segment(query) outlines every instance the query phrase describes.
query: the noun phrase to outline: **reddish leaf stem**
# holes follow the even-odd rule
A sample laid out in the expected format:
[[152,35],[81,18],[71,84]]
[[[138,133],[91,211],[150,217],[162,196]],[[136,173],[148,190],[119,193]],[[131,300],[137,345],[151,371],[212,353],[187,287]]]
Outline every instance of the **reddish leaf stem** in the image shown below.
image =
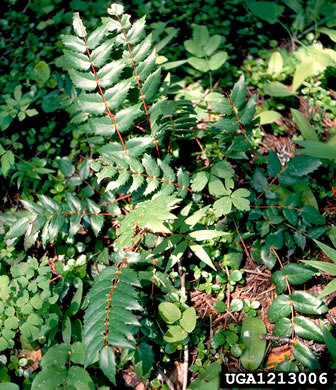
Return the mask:
[[108,114],[112,120],[113,123],[120,140],[122,145],[125,152],[126,153],[128,152],[120,132],[119,132],[114,116],[110,110],[110,109],[106,100],[100,84],[91,58],[90,51],[88,47],[86,38],[84,37],[87,53],[90,63],[92,70],[96,80],[97,86],[104,102]]
[[[241,123],[235,108],[233,104],[229,95],[227,95],[227,98],[230,103],[232,107],[233,112],[236,118],[242,132],[245,138],[248,142],[250,142],[249,138],[248,138],[244,129]],[[257,155],[252,145],[251,146],[252,150],[256,158],[257,158]]]
[[249,253],[246,245],[241,235],[237,225],[234,219],[233,220],[234,224],[239,237],[244,249],[245,253],[249,260],[253,261]]
[[105,332],[104,336],[105,340],[105,346],[109,345],[108,344],[107,337],[109,332],[108,327],[109,322],[109,318],[111,303],[112,296],[114,292],[115,287],[119,280],[119,275],[121,271],[121,270],[125,265],[127,259],[126,255],[118,268],[118,270],[112,287],[109,293],[107,298],[108,302],[106,313]]
[[[116,16],[121,26],[123,33],[125,37],[132,63],[135,75],[139,89],[144,108],[147,118],[149,126],[149,127],[152,134],[152,128],[150,118],[145,100],[142,90],[138,74],[136,68],[134,59],[132,53],[129,41],[128,42],[127,34],[120,18],[117,14]],[[159,158],[160,158],[160,154],[157,140],[154,134],[153,136],[157,153]]]
[[284,171],[285,170],[287,169],[287,166],[284,166],[280,171],[271,181],[264,190],[255,200],[256,201],[262,196],[277,179]]

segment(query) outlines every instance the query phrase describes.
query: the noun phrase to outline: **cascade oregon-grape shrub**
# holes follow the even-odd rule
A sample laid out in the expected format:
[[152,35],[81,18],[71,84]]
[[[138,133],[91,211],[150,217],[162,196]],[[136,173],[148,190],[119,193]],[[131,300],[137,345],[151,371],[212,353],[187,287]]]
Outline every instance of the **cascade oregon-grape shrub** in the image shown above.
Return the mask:
[[[20,206],[1,212],[0,219],[3,242],[0,248],[0,389],[4,381],[12,388],[41,389],[95,389],[122,388],[127,373],[148,388],[172,388],[170,372],[174,360],[182,363],[182,389],[218,389],[221,371],[232,355],[247,370],[266,369],[269,340],[287,341],[291,353],[271,369],[287,371],[335,368],[335,340],[326,297],[335,292],[335,264],[308,259],[305,251],[319,248],[335,263],[335,249],[319,240],[327,236],[336,245],[335,227],[319,205],[311,186],[317,171],[330,177],[336,159],[293,150],[287,161],[281,161],[274,149],[261,154],[252,140],[261,120],[256,115],[257,97],[248,93],[244,75],[239,76],[230,94],[211,91],[201,94],[199,101],[183,93],[174,97],[172,75],[158,62],[151,35],[145,28],[145,17],[133,21],[120,4],[112,4],[96,26],[89,31],[77,11],[73,16],[73,26],[62,35],[63,55],[59,60],[67,83],[61,102],[73,133],[80,134],[85,152],[56,156],[52,170],[39,173],[57,176],[60,185],[48,193],[38,190],[20,198]],[[251,299],[242,287],[252,272],[267,279],[267,285],[275,298],[266,306],[266,297]],[[203,57],[208,28],[195,26],[191,52],[196,63],[208,64]],[[12,152],[0,145],[2,175],[6,177],[14,163]],[[15,113],[18,117],[39,115],[28,107],[32,100],[17,87],[15,94],[27,104]],[[212,65],[204,70],[218,70],[226,61],[226,52],[220,51],[210,59]],[[317,280],[322,282],[326,272],[329,283],[318,297],[307,286]],[[202,296],[209,314],[203,315],[195,301],[197,295]],[[323,354],[304,340],[324,345]],[[221,37],[214,35],[214,51],[218,48]],[[297,141],[309,149],[308,140]],[[294,110],[295,122],[302,118]]]

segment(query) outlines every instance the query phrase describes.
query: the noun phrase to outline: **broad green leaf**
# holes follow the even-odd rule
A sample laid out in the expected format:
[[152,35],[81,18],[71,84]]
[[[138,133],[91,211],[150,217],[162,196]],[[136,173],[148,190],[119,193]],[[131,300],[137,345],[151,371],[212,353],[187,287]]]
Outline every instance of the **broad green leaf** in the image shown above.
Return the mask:
[[217,70],[221,68],[226,61],[228,57],[228,55],[227,53],[223,51],[219,51],[212,55],[209,60],[209,66],[210,70]]
[[314,322],[310,319],[305,317],[295,317],[293,321],[294,325],[294,330],[297,335],[301,337],[317,341],[319,342],[323,342],[324,340],[321,328]]
[[216,362],[208,365],[203,372],[199,374],[197,378],[192,381],[188,388],[188,389],[193,390],[215,390],[219,389],[220,385],[220,375],[222,368],[221,364]]
[[101,25],[92,32],[90,34],[88,38],[87,39],[87,44],[90,50],[94,49],[99,45],[100,45],[105,36],[107,31],[109,27],[109,23],[105,23]]
[[99,354],[99,366],[103,372],[106,377],[115,385],[116,385],[116,360],[115,353],[111,346],[105,345],[101,350]]
[[329,36],[329,37],[332,41],[336,42],[336,30],[330,29],[325,27],[321,27],[320,29],[319,27],[319,31]]
[[170,327],[164,336],[164,340],[169,343],[175,343],[184,340],[188,335],[188,333],[179,326],[177,325]]
[[302,216],[303,216],[305,220],[314,225],[321,225],[325,224],[325,217],[320,214],[318,210],[316,210],[313,206],[307,205],[303,207]]
[[207,213],[210,207],[211,206],[205,206],[194,213],[184,221],[185,223],[186,224],[190,226],[190,229],[198,223]]
[[142,111],[140,109],[142,103],[141,103],[134,105],[121,110],[115,115],[115,121],[120,132],[124,132],[130,129],[137,118],[142,115]]
[[192,183],[191,187],[193,191],[199,192],[203,190],[206,185],[207,184],[210,177],[210,174],[207,172],[202,171],[197,173],[192,178]]
[[31,79],[37,82],[38,86],[41,87],[47,82],[50,76],[50,69],[48,64],[44,61],[41,61],[37,64],[36,64],[32,71],[31,70],[30,77]]
[[170,70],[180,66],[186,63],[188,61],[186,60],[180,60],[178,61],[171,61],[167,62],[160,66],[165,70]]
[[87,34],[86,29],[80,17],[78,12],[75,12],[73,15],[73,27],[75,31],[75,32],[78,36],[78,37],[82,38],[86,37]]
[[295,109],[291,108],[291,113],[294,121],[302,135],[305,140],[308,140],[318,142],[319,140],[316,132],[309,122],[301,112]]
[[6,177],[10,169],[10,168],[14,166],[15,159],[14,154],[10,151],[6,151],[1,157],[1,168],[3,176]]
[[193,39],[198,45],[199,46],[206,47],[207,43],[208,45],[209,38],[209,34],[208,30],[206,26],[194,25],[193,28],[192,33]]
[[187,51],[194,56],[199,57],[204,57],[204,53],[203,49],[198,43],[193,40],[187,40],[185,41],[184,42],[184,46]]
[[320,248],[332,261],[336,263],[336,249],[334,249],[331,247],[317,240],[314,240],[314,241]]
[[187,60],[190,65],[196,69],[202,72],[208,72],[210,68],[209,67],[209,63],[207,60],[200,58],[195,57],[191,57]]
[[290,299],[293,301],[294,309],[303,314],[310,314],[314,315],[322,314],[328,312],[328,307],[319,299],[315,296],[306,292],[302,291],[296,291],[291,294]]
[[75,171],[75,167],[73,164],[66,160],[62,158],[63,159],[56,159],[56,162],[63,175],[66,177],[69,177],[73,175]]
[[318,298],[321,299],[325,297],[330,294],[334,293],[336,290],[336,279],[333,279],[332,281],[327,284],[327,285],[319,295]]
[[272,331],[273,335],[279,337],[287,337],[291,336],[292,330],[292,324],[290,319],[288,318],[280,318],[276,323]]
[[322,330],[324,341],[328,349],[328,350],[332,357],[335,362],[336,360],[336,340],[335,338],[327,328],[323,325],[322,326]]
[[302,284],[306,282],[312,278],[316,272],[312,268],[299,265],[300,264],[291,263],[290,264],[286,264],[283,268],[282,273],[283,271],[283,275],[286,275],[288,280],[290,284],[297,285]]
[[133,22],[132,27],[128,30],[127,35],[128,40],[131,45],[134,45],[144,38],[145,32],[145,17],[143,17]]
[[84,365],[85,353],[84,348],[82,342],[73,342],[71,346],[71,353],[70,358],[73,363],[77,364]]
[[181,200],[174,197],[164,195],[160,195],[152,200],[143,202],[137,205],[137,207],[133,210],[122,220],[119,231],[118,230],[119,237],[115,242],[117,247],[131,246],[133,242],[133,229],[138,228],[149,229],[156,233],[159,232],[168,233],[171,231],[163,223],[169,220],[172,220],[178,218],[173,214],[170,211],[176,203],[180,202]]
[[[229,163],[226,161],[222,161],[217,163],[211,168],[211,174],[219,177],[224,179],[227,178],[232,178],[234,175],[234,171],[231,167]],[[199,172],[202,173],[206,173],[204,172]]]
[[63,342],[66,344],[70,344],[71,340],[71,321],[69,317],[64,317],[62,323],[62,334]]
[[99,115],[103,114],[106,109],[106,107],[102,98],[99,94],[90,93],[88,94],[83,93],[79,95],[78,99],[78,103],[79,105],[81,110],[85,112],[88,112],[93,115]]
[[221,301],[216,301],[213,306],[215,310],[221,313],[227,312],[226,311],[227,307],[225,303]]
[[249,211],[250,209],[250,201],[246,198],[251,194],[248,190],[242,188],[235,190],[231,195],[231,199],[234,206],[238,209],[242,211]]
[[302,234],[297,231],[294,234],[294,239],[297,245],[303,250],[306,244],[306,237]]
[[124,9],[123,5],[116,3],[112,3],[110,8],[107,9],[108,14],[109,14],[113,16],[118,15],[122,15],[124,13]]
[[152,48],[152,41],[151,34],[148,35],[148,36],[133,49],[133,58],[136,64],[139,63],[145,59],[146,57],[150,52]]
[[76,314],[80,308],[82,302],[83,290],[83,283],[81,279],[77,278],[75,283],[76,291],[71,301],[70,305],[67,309],[64,314],[65,315],[70,317]]
[[87,371],[82,367],[76,366],[71,366],[69,369],[68,375],[66,379],[67,384],[71,387],[76,389],[77,390],[87,389],[90,390],[95,390],[95,386]]
[[65,219],[64,215],[53,215],[49,223],[48,231],[49,237],[49,241],[52,241],[57,235],[61,230],[64,224],[65,220]]
[[278,295],[282,294],[286,289],[287,286],[285,277],[282,271],[276,271],[272,273],[271,279],[272,283],[276,286],[276,291]]
[[294,184],[293,187],[294,191],[302,193],[302,195],[301,199],[302,203],[306,205],[310,205],[316,209],[317,210],[319,210],[318,204],[316,199],[309,185],[303,181]]
[[336,147],[321,142],[307,141],[296,141],[294,142],[302,146],[303,146],[302,152],[306,155],[317,158],[322,159],[336,160]]
[[269,159],[267,169],[270,176],[274,177],[278,175],[281,170],[281,164],[277,155],[277,154],[272,151],[270,151],[269,155]]
[[184,330],[185,330],[189,333],[190,333],[195,329],[196,325],[197,316],[194,307],[189,307],[184,313],[183,311],[182,317],[180,320],[180,324]]
[[138,74],[140,81],[147,79],[147,78],[151,73],[152,72],[155,65],[155,58],[156,60],[155,50],[153,50],[153,51],[144,61],[140,63],[137,69]]
[[0,383],[0,390],[20,390],[19,386],[17,384],[13,383],[5,382],[7,383]]
[[93,50],[91,53],[91,60],[95,68],[96,67],[102,67],[107,61],[109,59],[112,48],[115,42],[115,41],[114,37],[113,39],[109,39],[104,42]]
[[6,239],[15,238],[20,236],[24,234],[26,231],[30,222],[30,220],[26,217],[22,217],[24,218],[21,218],[11,226],[10,231],[5,235]]
[[215,270],[216,270],[216,268],[213,263],[207,252],[206,252],[204,248],[199,245],[192,243],[190,243],[189,246],[190,248],[199,259],[209,266]]
[[286,295],[279,295],[278,297],[274,299],[271,306],[269,307],[267,315],[270,322],[275,322],[281,318],[289,316],[291,313],[291,309],[290,298]]
[[308,58],[301,63],[297,66],[293,77],[292,88],[294,92],[296,91],[307,78],[313,76],[316,72],[313,60],[309,58]]
[[230,97],[233,104],[237,109],[241,108],[245,101],[246,93],[246,89],[244,76],[242,75],[239,80],[234,86],[231,92],[231,93]]
[[156,93],[160,84],[161,73],[161,69],[159,68],[147,78],[142,87],[142,91],[146,102],[149,103],[153,100],[152,99]]
[[80,178],[84,180],[87,180],[89,176],[90,169],[88,161],[88,159],[85,159],[83,163],[82,163],[78,173]]
[[253,186],[259,193],[264,191],[268,184],[268,182],[264,174],[257,168],[254,173],[253,178]]
[[316,268],[321,271],[332,274],[332,275],[336,275],[336,264],[334,264],[327,262],[322,261],[306,260],[300,260],[304,263],[312,267]]
[[290,209],[283,209],[283,214],[287,220],[290,224],[296,226],[298,221],[298,214],[296,210]]
[[190,183],[190,179],[188,174],[185,169],[181,167],[181,168],[178,169],[177,174],[177,184],[182,187],[179,187],[178,189],[177,196],[181,198],[185,198],[187,194],[187,192],[186,188],[188,188]]
[[316,170],[321,164],[321,162],[317,159],[313,157],[302,155],[298,155],[300,156],[296,156],[288,162],[286,173],[295,176],[300,176],[298,177],[304,176]]
[[86,71],[90,69],[90,62],[87,56],[87,55],[75,52],[71,50],[66,50],[65,48],[64,53],[66,65],[68,67],[74,68],[78,70]]
[[172,303],[168,302],[161,302],[158,307],[159,313],[162,318],[166,323],[171,324],[175,322],[181,318],[181,312],[177,306]]
[[119,79],[122,71],[126,67],[126,63],[122,60],[118,60],[110,63],[109,63],[100,69],[97,73],[97,77],[101,86],[105,88],[113,86]]
[[76,87],[87,91],[91,91],[95,89],[96,89],[97,86],[95,77],[93,73],[91,72],[80,72],[70,68],[69,73],[70,77],[72,81]]
[[277,121],[277,120],[281,118],[281,114],[277,112],[272,110],[267,110],[269,111],[264,111],[258,114],[256,118],[260,118],[260,125],[263,125],[273,123]]
[[50,347],[43,357],[40,364],[43,369],[47,368],[48,367],[56,367],[64,366],[67,362],[69,358],[69,353],[71,349],[70,345],[63,344],[59,344],[57,345],[52,346],[54,347]]
[[271,96],[276,97],[282,97],[293,96],[294,94],[294,92],[292,91],[284,85],[279,82],[275,81],[277,82],[270,82],[264,85],[264,93]]
[[273,52],[270,58],[268,65],[267,73],[271,74],[275,74],[280,73],[283,67],[283,59],[280,53],[276,51],[274,52]]
[[239,110],[238,114],[241,124],[246,125],[251,122],[255,114],[256,110],[256,98],[255,96],[251,96],[248,100],[246,104],[243,109]]
[[95,202],[90,199],[87,199],[88,207],[90,215],[89,216],[91,227],[96,236],[98,236],[98,234],[102,228],[102,227],[104,223],[104,216],[100,215],[100,207],[97,206]]
[[199,231],[190,232],[188,236],[195,239],[195,240],[200,241],[204,240],[208,240],[219,237],[227,236],[231,235],[231,233],[213,230],[197,230]]
[[275,254],[268,247],[264,246],[259,242],[261,241],[255,241],[251,249],[251,255],[254,261],[258,263],[258,264],[262,264],[266,266],[267,268],[271,270],[275,265],[277,261]]
[[135,370],[137,374],[143,381],[147,379],[148,379],[149,376],[154,366],[155,362],[155,356],[150,345],[144,342],[141,342],[137,348],[135,352],[134,358]]
[[164,251],[172,249],[174,246],[175,245],[180,242],[183,237],[184,236],[176,234],[174,235],[173,235],[163,239],[161,243],[155,248],[153,250],[153,254],[158,254]]
[[220,179],[213,175],[211,175],[209,181],[209,186],[208,184],[209,192],[210,194],[214,196],[219,197],[217,196],[229,195],[229,193],[224,186],[224,185]]
[[78,51],[78,52],[82,53],[86,52],[86,48],[84,40],[72,35],[63,35],[62,37],[62,41],[65,47],[66,47],[72,50]]
[[34,378],[31,388],[31,390],[50,389],[54,389],[63,384],[67,376],[67,367],[61,366],[53,365],[55,366],[50,366],[45,368],[41,371],[37,373],[37,374]]
[[66,192],[65,196],[65,200],[67,205],[70,209],[71,211],[76,212],[81,212],[82,208],[80,200],[73,194],[70,192]]
[[204,48],[205,53],[207,56],[211,56],[218,48],[222,40],[222,37],[219,35],[213,35],[208,39],[207,43]]
[[251,317],[249,316],[244,319],[242,326],[241,333],[242,343],[246,346],[240,358],[242,364],[245,369],[253,371],[257,369],[260,365],[264,357],[266,346],[266,340],[261,339],[260,336],[266,334],[266,327],[264,323],[260,318],[256,317]]
[[243,309],[243,305],[244,305],[242,300],[240,299],[233,299],[230,304],[230,308],[231,312],[239,312]]
[[179,260],[183,255],[188,246],[188,243],[185,239],[178,244],[171,254],[171,255],[167,263],[166,270],[166,272],[172,268]]
[[320,364],[319,362],[311,350],[305,345],[299,342],[296,342],[292,350],[293,355],[295,359],[306,367],[307,367],[312,370],[321,369]]
[[276,24],[279,20],[280,15],[284,12],[284,7],[273,2],[267,1],[258,1],[250,0],[246,3],[248,7],[254,15],[259,18],[266,21],[271,24]]

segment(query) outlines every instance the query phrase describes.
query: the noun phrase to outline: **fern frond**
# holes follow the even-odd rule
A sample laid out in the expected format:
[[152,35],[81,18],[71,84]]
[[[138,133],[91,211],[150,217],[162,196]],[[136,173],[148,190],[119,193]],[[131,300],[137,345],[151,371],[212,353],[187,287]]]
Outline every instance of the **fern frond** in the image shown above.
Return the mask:
[[[110,9],[109,10],[111,17],[103,18],[103,24],[87,36],[84,26],[77,13],[74,17],[74,28],[76,36],[67,35],[63,37],[65,63],[74,86],[82,91],[74,99],[73,104],[68,109],[72,116],[72,123],[82,123],[87,133],[97,136],[114,136],[118,132],[119,140],[123,143],[120,133],[130,130],[138,120],[146,115],[148,119],[146,103],[151,103],[159,88],[161,75],[159,69],[155,71],[155,53],[151,47],[151,35],[145,36],[145,18],[140,19],[132,25],[129,20],[129,15],[120,16]],[[137,91],[140,86],[140,79],[143,84],[143,90]]]
[[118,237],[115,242],[115,246],[121,249],[130,247],[134,245],[140,237],[137,234],[139,229],[143,231],[148,230],[155,233],[169,233],[170,231],[164,223],[170,220],[178,218],[170,212],[181,199],[178,199],[172,196],[161,195],[153,199],[140,203],[128,214],[124,218],[121,222],[118,233]]
[[84,317],[83,342],[85,349],[85,365],[87,366],[93,362],[96,358],[98,353],[102,353],[103,348],[108,346],[110,348],[115,347],[131,349],[135,349],[136,345],[133,328],[141,325],[132,311],[143,311],[139,302],[138,293],[134,287],[141,287],[136,274],[132,269],[125,267],[125,260],[119,267],[113,266],[105,268],[95,280],[93,285],[86,298],[88,305]]
[[5,235],[6,239],[15,238],[24,235],[24,242],[25,250],[29,249],[36,241],[40,233],[44,248],[50,242],[54,240],[58,233],[65,229],[73,237],[82,227],[81,222],[82,220],[91,227],[96,236],[98,235],[101,230],[104,223],[104,215],[119,216],[115,214],[101,212],[101,206],[99,206],[93,201],[89,199],[82,201],[71,193],[65,193],[65,203],[61,204],[44,195],[39,195],[40,205],[27,200],[20,200],[26,210],[9,217],[3,216],[0,221],[4,226],[9,226],[11,230]]
[[193,107],[192,102],[184,100],[170,101],[166,100],[162,100],[151,106],[150,112],[152,123],[152,128],[153,134],[162,135],[166,134],[175,136],[178,138],[182,136],[185,137],[192,134],[191,132],[196,126],[196,116],[197,114]]
[[[133,192],[141,189],[141,194],[145,196],[163,194],[170,195],[177,191],[178,197],[183,198],[187,195],[187,191],[192,192],[189,187],[190,181],[189,176],[185,170],[180,168],[177,175],[174,170],[170,167],[170,155],[167,155],[164,160],[156,159],[145,153],[141,161],[120,150],[120,145],[116,144],[110,144],[100,149],[102,155],[100,160],[103,164],[101,171],[97,173],[98,183],[107,178],[112,179],[106,187],[106,191],[120,190],[120,186],[124,185],[128,188],[123,189],[123,192]],[[119,150],[115,152],[115,145],[118,145]]]

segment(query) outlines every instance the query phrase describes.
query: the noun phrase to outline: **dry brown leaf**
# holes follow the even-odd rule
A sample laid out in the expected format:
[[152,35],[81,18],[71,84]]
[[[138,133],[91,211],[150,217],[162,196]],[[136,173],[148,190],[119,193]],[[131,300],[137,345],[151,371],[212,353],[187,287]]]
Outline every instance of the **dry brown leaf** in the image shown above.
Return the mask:
[[40,349],[38,350],[26,350],[24,349],[19,352],[19,357],[27,359],[29,364],[25,367],[32,372],[33,372],[39,368],[39,362],[42,358],[42,353]]
[[278,347],[273,348],[268,356],[266,363],[266,368],[267,370],[276,368],[277,367],[279,363],[288,359],[292,358],[292,346],[288,346],[288,344],[286,344],[286,345]]

